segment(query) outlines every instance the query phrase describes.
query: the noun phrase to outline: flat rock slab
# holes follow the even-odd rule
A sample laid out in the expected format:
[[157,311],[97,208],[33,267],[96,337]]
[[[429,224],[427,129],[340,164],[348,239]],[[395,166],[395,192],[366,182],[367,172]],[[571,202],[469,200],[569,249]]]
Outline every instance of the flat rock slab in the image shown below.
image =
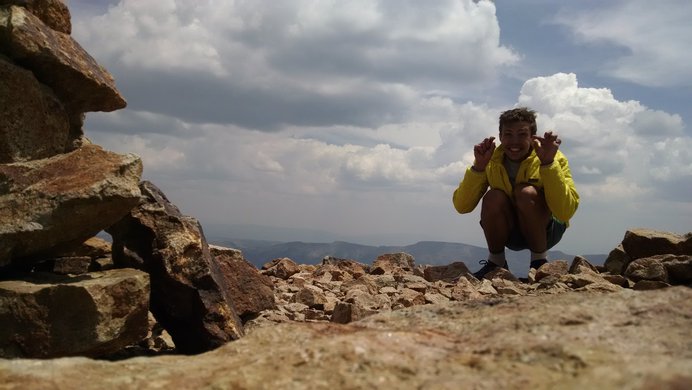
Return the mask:
[[257,329],[244,338],[202,355],[137,358],[114,363],[75,358],[46,361],[0,361],[0,375],[4,388],[70,388],[93,389],[138,388],[236,388],[327,389],[350,388],[424,389],[495,388],[511,389],[586,388],[610,389],[633,388],[689,388],[692,383],[692,290],[683,286],[660,290],[639,292],[627,290],[609,294],[580,292],[423,306],[375,315],[351,324],[285,324]]
[[126,102],[115,86],[114,80],[111,74],[101,66],[69,35],[52,29],[26,8],[14,6],[0,7],[0,42],[3,42],[3,54],[34,73],[39,81],[51,87],[72,113],[81,113],[89,111],[111,111],[126,107]]
[[35,358],[46,358],[78,355],[95,357],[115,352],[146,337],[148,329],[149,279],[146,273],[132,269],[119,269],[76,276],[59,276],[51,274],[32,274],[20,280],[0,281],[0,356],[6,358],[30,357]]
[[67,243],[81,243],[116,222],[129,212],[140,200],[139,182],[141,177],[142,165],[140,158],[134,155],[122,155],[106,151],[95,145],[87,145],[72,152],[45,159],[26,162],[0,165],[0,254],[0,268],[13,262],[22,263],[30,261],[28,256],[39,256]]

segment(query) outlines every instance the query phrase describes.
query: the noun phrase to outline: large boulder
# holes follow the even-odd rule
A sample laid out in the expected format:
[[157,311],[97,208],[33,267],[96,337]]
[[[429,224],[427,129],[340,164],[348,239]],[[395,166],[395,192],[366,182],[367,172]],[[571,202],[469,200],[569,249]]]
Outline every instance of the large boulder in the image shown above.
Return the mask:
[[146,273],[132,269],[119,269],[74,277],[32,273],[20,280],[0,281],[0,358],[47,358],[78,355],[96,357],[113,353],[128,345],[138,342],[147,335],[148,327],[149,279]]
[[240,250],[215,246],[210,246],[210,250],[212,255],[218,263],[223,276],[228,282],[229,294],[232,299],[233,305],[238,315],[243,319],[254,317],[264,310],[276,308],[273,288],[274,284],[268,276],[262,274],[249,262],[244,257]]
[[145,181],[140,184],[142,195],[141,204],[107,230],[113,237],[113,259],[116,265],[123,259],[135,255],[141,262],[141,268],[151,275],[151,310],[157,320],[172,336],[178,351],[185,353],[199,353],[216,348],[243,335],[243,326],[234,308],[231,283],[224,273],[220,264],[210,252],[208,244],[198,221],[191,217],[183,215],[154,184]]
[[90,56],[70,35],[54,30],[26,8],[14,6],[0,7],[0,43],[4,54],[22,66],[32,71],[40,82],[49,86],[63,102],[70,113],[81,113],[91,111],[111,111],[126,107],[126,102],[116,88],[113,77]]
[[59,248],[81,243],[116,222],[129,212],[140,200],[139,182],[142,170],[141,160],[135,155],[122,155],[106,151],[95,145],[86,145],[68,154],[62,154],[46,159],[0,165],[0,263],[0,267],[13,263],[34,261]]
[[692,256],[692,232],[682,235],[669,232],[658,231],[650,229],[631,229],[626,232],[622,242],[623,249],[632,260],[663,254],[682,255]]
[[67,144],[70,127],[69,117],[62,104],[52,91],[46,86],[39,83],[31,72],[15,65],[12,61],[0,55],[0,119],[0,163],[7,163],[46,158],[64,152]]

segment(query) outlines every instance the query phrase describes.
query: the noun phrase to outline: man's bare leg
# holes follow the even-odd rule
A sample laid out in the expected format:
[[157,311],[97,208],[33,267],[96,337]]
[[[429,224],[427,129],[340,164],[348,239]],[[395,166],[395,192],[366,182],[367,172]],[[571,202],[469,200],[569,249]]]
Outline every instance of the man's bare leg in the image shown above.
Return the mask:
[[528,246],[531,251],[531,261],[546,259],[547,244],[546,228],[552,216],[545,200],[544,194],[535,187],[528,185],[516,186],[514,192],[517,216],[519,227],[526,240]]
[[496,189],[491,189],[483,197],[481,213],[481,223],[488,247],[490,253],[503,253],[505,246],[508,241],[510,233],[514,223],[514,216],[510,199],[503,191]]

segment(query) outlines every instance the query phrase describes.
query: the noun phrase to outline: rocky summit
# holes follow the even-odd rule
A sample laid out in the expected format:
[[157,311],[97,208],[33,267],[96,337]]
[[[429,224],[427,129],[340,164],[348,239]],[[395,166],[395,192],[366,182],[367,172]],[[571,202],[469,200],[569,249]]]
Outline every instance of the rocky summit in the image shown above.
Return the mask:
[[[692,389],[692,235],[631,228],[599,267],[585,258],[555,259],[519,279],[505,268],[489,273],[484,280],[475,279],[463,261],[440,265],[418,264],[409,252],[382,253],[374,259],[350,259],[327,256],[317,265],[301,264],[288,257],[268,258],[260,270],[247,261],[240,250],[208,244],[199,220],[183,214],[153,183],[141,181],[142,163],[138,156],[116,154],[91,143],[83,126],[86,111],[112,111],[126,106],[112,76],[71,37],[70,12],[62,0],[0,0],[0,171],[0,389],[93,389],[156,388],[405,389],[512,388]],[[112,242],[99,237],[102,230],[111,234]]]

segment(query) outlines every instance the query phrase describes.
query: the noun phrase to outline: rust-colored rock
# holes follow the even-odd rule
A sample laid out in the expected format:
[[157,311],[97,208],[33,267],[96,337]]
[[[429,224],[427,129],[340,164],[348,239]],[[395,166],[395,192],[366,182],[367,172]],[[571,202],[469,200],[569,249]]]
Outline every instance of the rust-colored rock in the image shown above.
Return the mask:
[[39,83],[31,72],[21,68],[0,55],[0,113],[0,163],[8,163],[47,158],[64,152],[67,144],[70,126],[68,115],[60,101],[50,89]]
[[292,260],[288,258],[277,258],[268,263],[263,265],[262,269],[266,275],[274,276],[281,279],[287,279],[291,276],[299,272],[300,270],[299,266]]
[[117,221],[125,215],[139,202],[140,192],[137,185],[141,176],[142,166],[140,158],[133,155],[122,155],[106,151],[95,145],[87,145],[75,151],[45,159],[19,163],[0,165],[0,244],[0,267],[7,265],[11,262],[24,263],[58,250],[62,247],[77,244],[86,240]]
[[430,282],[438,281],[439,280],[449,282],[453,282],[459,279],[460,276],[470,273],[470,272],[464,262],[454,262],[448,265],[431,266],[424,269],[423,273],[426,280]]
[[12,6],[0,9],[0,40],[4,49],[4,54],[22,66],[32,71],[40,82],[49,86],[67,107],[69,113],[81,113],[89,111],[111,111],[126,107],[126,103],[115,86],[113,77],[90,56],[70,35],[54,30],[46,25],[36,16],[23,7]]
[[199,222],[193,218],[182,214],[153,183],[141,182],[142,202],[121,220],[107,230],[113,238],[113,257],[116,265],[128,249],[142,261],[142,267],[151,276],[151,310],[157,320],[170,334],[179,352],[186,353],[199,353],[216,348],[243,335],[243,326],[234,308],[229,279],[225,277],[221,265],[211,254]]
[[233,305],[236,312],[242,319],[254,317],[262,311],[276,308],[273,289],[274,285],[269,277],[260,273],[254,266],[245,259],[241,251],[234,249],[217,246],[210,246],[210,251],[218,263],[224,279],[228,281],[229,296],[232,298]]
[[69,9],[62,0],[0,0],[0,6],[9,5],[14,5],[24,7],[34,15],[38,17],[43,23],[54,30],[67,34],[71,34],[71,17]]
[[377,275],[401,272],[411,272],[414,270],[415,262],[412,255],[405,253],[389,253],[387,254],[383,254],[377,257],[373,263],[372,267],[370,269],[370,274]]

